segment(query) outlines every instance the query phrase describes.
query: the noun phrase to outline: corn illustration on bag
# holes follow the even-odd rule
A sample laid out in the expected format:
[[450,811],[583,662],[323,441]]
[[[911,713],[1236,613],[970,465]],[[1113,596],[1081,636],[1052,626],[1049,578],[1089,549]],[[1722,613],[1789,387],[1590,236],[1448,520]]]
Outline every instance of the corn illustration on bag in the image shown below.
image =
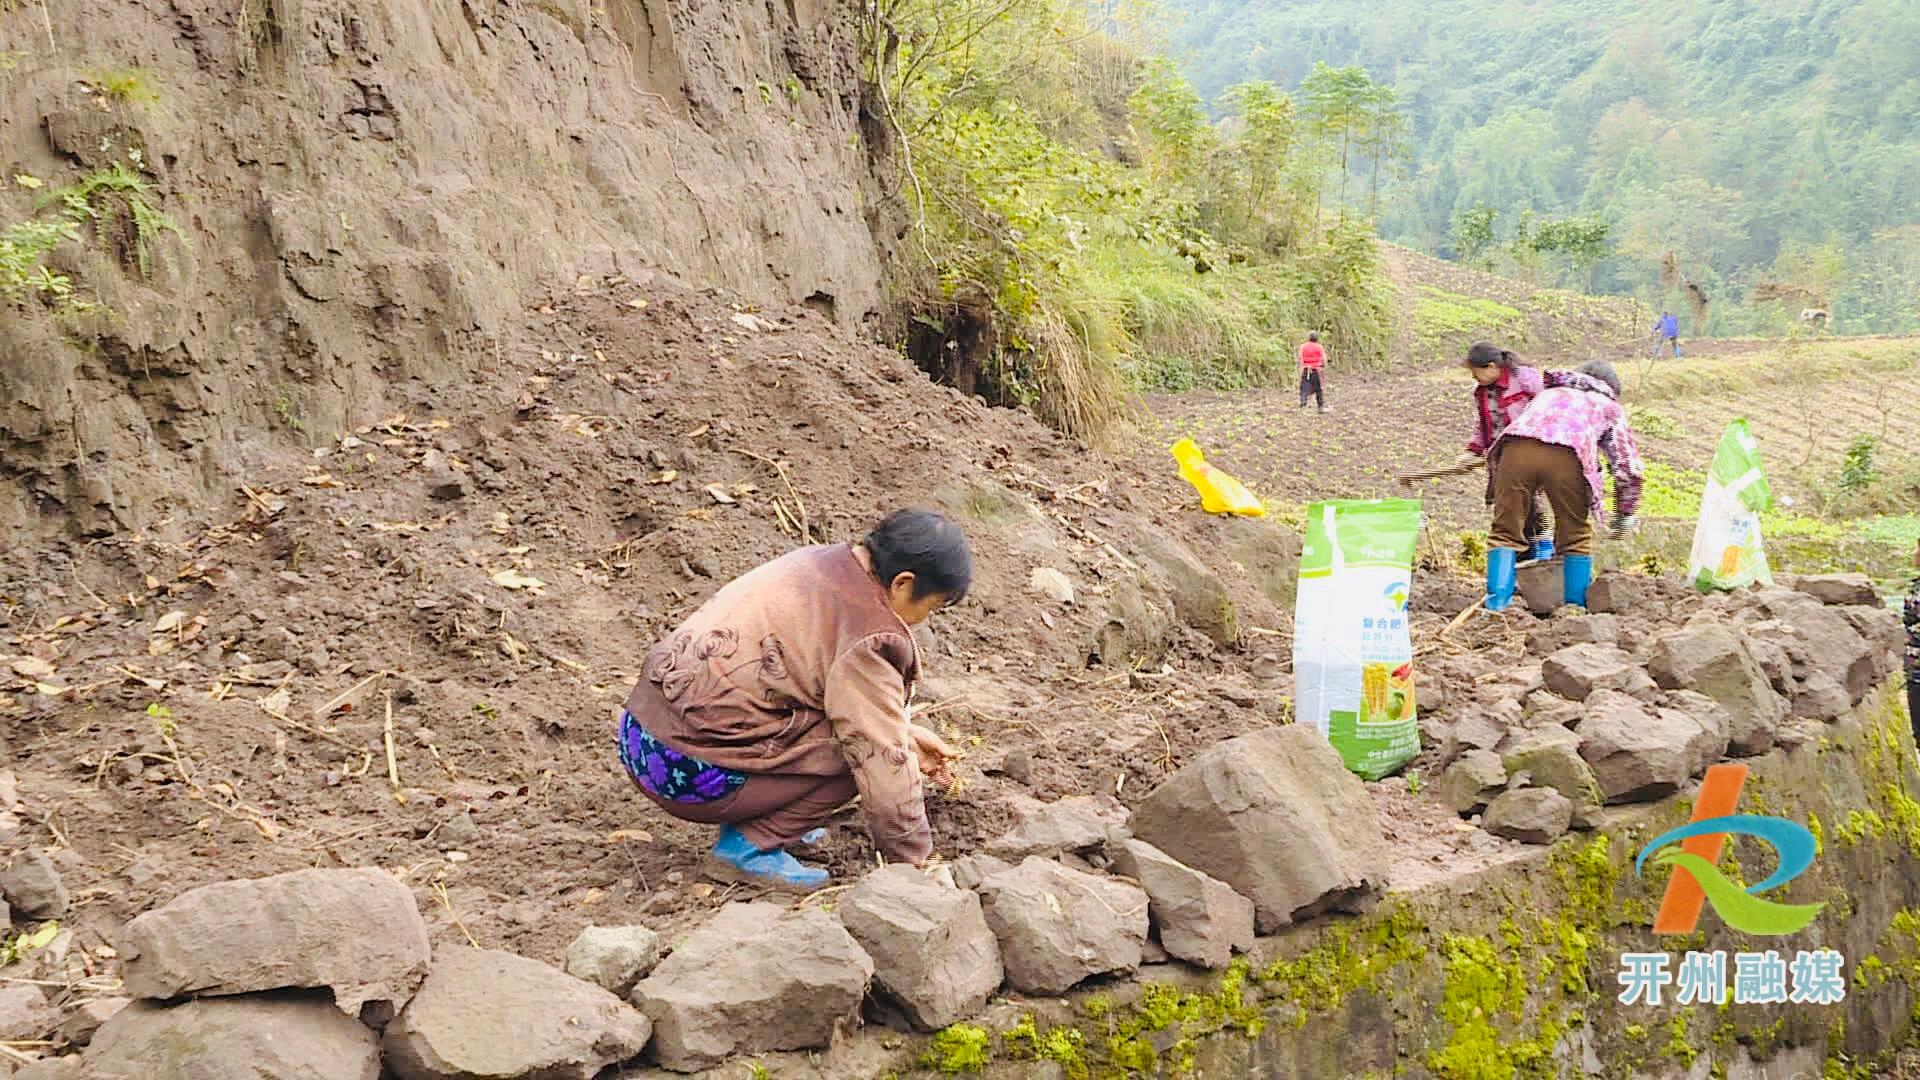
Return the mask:
[[1183,438],[1171,447],[1170,451],[1178,463],[1180,475],[1198,491],[1204,511],[1254,517],[1265,517],[1265,506],[1236,478],[1208,464],[1198,446],[1189,438]]
[[1309,507],[1297,598],[1294,652],[1296,722],[1310,723],[1327,736],[1350,770],[1371,781],[1398,771],[1419,753],[1415,684],[1408,612],[1412,566],[1421,520],[1420,504],[1413,499],[1320,502]]
[[1707,477],[1690,558],[1689,575],[1699,591],[1730,590],[1756,585],[1772,585],[1772,578],[1761,539],[1760,514],[1772,505],[1771,489],[1761,463],[1757,442],[1745,419],[1735,419],[1723,431]]

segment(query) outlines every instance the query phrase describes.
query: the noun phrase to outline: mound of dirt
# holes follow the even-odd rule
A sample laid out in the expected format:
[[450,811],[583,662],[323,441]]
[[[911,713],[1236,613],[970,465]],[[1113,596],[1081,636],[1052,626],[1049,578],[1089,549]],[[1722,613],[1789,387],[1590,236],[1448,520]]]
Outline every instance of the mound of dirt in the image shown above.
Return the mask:
[[[896,505],[930,504],[953,512],[973,538],[980,576],[969,602],[931,624],[925,718],[967,752],[961,788],[936,796],[937,848],[952,858],[1001,833],[1027,801],[1098,792],[1134,799],[1206,745],[1287,718],[1282,635],[1288,619],[1228,555],[1250,549],[1281,565],[1299,542],[1280,524],[1202,516],[1170,467],[1134,470],[1064,441],[1028,418],[936,387],[900,355],[853,342],[809,307],[749,312],[709,294],[612,278],[527,314],[522,341],[473,382],[407,386],[409,408],[311,451],[268,454],[226,502],[169,529],[8,554],[0,644],[15,692],[0,699],[31,826],[8,840],[60,845],[83,933],[103,931],[193,885],[317,866],[388,866],[421,891],[435,940],[477,940],[555,962],[588,921],[639,921],[664,932],[695,922],[726,898],[694,877],[708,832],[665,819],[632,791],[613,754],[610,709],[625,697],[644,651],[724,581],[802,542],[847,540]],[[864,831],[850,814],[817,854],[837,871],[872,865]],[[1028,592],[1041,567],[1071,582],[1071,603]],[[1175,597],[1198,589],[1221,600],[1183,619]]]

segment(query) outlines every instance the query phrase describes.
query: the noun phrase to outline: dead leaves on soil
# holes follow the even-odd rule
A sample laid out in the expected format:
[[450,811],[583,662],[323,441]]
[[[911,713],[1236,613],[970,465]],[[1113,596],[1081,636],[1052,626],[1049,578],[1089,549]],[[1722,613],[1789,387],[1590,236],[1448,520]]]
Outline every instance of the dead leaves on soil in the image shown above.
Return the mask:
[[512,590],[526,590],[538,596],[547,584],[537,577],[525,574],[514,568],[509,568],[494,573],[490,579],[495,585]]
[[149,634],[148,653],[149,657],[161,657],[171,652],[177,647],[185,645],[197,639],[207,626],[207,619],[202,615],[190,616],[186,611],[176,609],[163,614],[155,623]]

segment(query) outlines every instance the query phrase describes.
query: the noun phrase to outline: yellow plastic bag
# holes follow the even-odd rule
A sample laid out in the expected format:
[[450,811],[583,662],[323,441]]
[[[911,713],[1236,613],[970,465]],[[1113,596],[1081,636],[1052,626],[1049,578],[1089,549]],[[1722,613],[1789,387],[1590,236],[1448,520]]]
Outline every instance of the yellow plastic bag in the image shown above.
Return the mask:
[[1262,503],[1236,478],[1207,464],[1199,447],[1189,438],[1183,438],[1169,449],[1179,464],[1179,472],[1201,495],[1203,509],[1210,513],[1221,513],[1264,518],[1266,511]]

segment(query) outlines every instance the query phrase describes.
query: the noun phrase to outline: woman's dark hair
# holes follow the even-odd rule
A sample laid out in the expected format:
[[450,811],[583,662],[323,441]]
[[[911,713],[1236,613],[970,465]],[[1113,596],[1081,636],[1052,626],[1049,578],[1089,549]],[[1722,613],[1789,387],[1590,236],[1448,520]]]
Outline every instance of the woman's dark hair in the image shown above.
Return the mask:
[[1317,332],[1310,332],[1308,335],[1308,340],[1314,342],[1318,342],[1319,338]]
[[885,586],[902,573],[914,574],[913,598],[917,600],[933,594],[947,595],[950,603],[958,603],[966,595],[972,580],[972,560],[967,540],[958,526],[941,514],[929,510],[910,509],[891,512],[865,537],[864,544],[871,558],[873,575]]
[[1616,400],[1621,396],[1622,390],[1620,380],[1614,368],[1609,362],[1602,360],[1592,360],[1578,367],[1578,372],[1600,381],[1608,386]]
[[1511,369],[1519,360],[1511,351],[1499,348],[1488,342],[1482,341],[1472,344],[1463,362],[1466,367],[1481,368],[1498,366],[1504,369]]

